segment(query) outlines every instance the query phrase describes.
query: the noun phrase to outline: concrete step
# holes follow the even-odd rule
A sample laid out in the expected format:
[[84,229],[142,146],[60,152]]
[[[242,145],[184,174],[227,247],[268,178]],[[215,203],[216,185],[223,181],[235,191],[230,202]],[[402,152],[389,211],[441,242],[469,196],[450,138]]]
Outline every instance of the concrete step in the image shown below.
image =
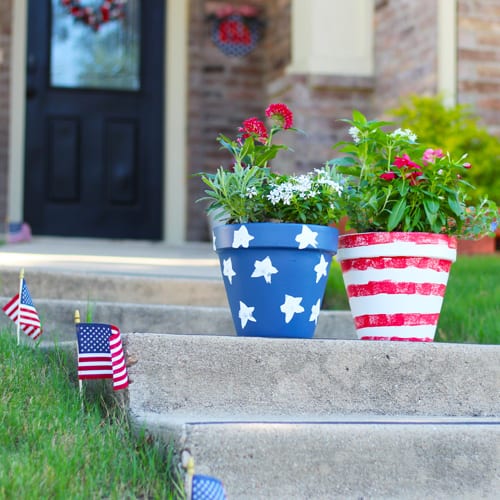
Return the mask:
[[[227,307],[227,300],[222,280],[218,278],[207,278],[172,276],[152,276],[109,273],[105,271],[97,272],[46,270],[32,269],[26,275],[27,283],[36,305],[38,296],[47,299],[59,299],[84,300],[89,303],[106,302],[117,302],[145,304],[198,305],[221,307]],[[0,291],[0,296],[10,296],[14,295],[19,285],[19,270],[3,268],[1,272]]]
[[363,414],[425,416],[500,416],[500,346],[427,343],[376,342],[322,339],[269,339],[234,337],[135,333],[126,335],[127,351],[138,362],[129,369],[134,382],[130,390],[130,405],[134,414],[167,414],[171,417],[197,414],[203,420],[209,416],[222,419],[236,415],[244,419],[272,419],[287,416],[303,419],[328,418],[332,415],[358,415]]
[[182,425],[164,422],[159,435],[166,439],[177,436],[179,449],[188,450],[194,458],[196,473],[214,476],[223,482],[229,500],[272,500],[387,499],[496,499],[500,488],[498,467],[500,434],[500,422],[487,419],[467,420],[426,418],[414,421],[401,419],[324,421],[318,422],[208,422],[188,422]]
[[195,459],[197,473],[213,475],[223,481],[230,499],[429,498],[495,498],[500,486],[498,463],[500,456],[500,346],[488,346],[323,340],[269,339],[137,333],[125,335],[125,341],[129,359],[135,362],[129,369],[131,380],[128,401],[132,423],[162,440],[175,442],[178,452],[188,450]]
[[[35,304],[43,324],[44,332],[42,340],[46,342],[61,342],[75,340],[74,315],[75,309],[80,310],[81,320],[85,321],[87,310],[91,310],[92,321],[115,324],[124,332],[144,332],[174,334],[186,334],[235,335],[234,325],[228,307],[142,304],[107,302],[89,302],[78,300],[37,299]],[[321,311],[315,334],[316,338],[356,339],[356,335],[351,313],[347,311]],[[0,327],[14,326],[6,315],[0,313]],[[10,297],[0,297],[0,303],[3,307]]]

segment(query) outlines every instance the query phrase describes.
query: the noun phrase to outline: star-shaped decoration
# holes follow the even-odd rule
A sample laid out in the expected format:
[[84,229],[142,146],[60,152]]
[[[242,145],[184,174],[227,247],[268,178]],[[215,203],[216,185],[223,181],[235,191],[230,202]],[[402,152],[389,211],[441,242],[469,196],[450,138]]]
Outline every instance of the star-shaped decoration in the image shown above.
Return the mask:
[[215,233],[212,232],[212,236],[213,250],[216,251],[216,238]]
[[249,248],[249,242],[254,239],[254,236],[250,235],[246,227],[247,226],[242,226],[234,232],[233,239],[232,247],[235,248],[243,247],[244,248]]
[[316,240],[318,233],[313,231],[307,226],[303,224],[302,228],[302,232],[298,235],[297,235],[295,239],[299,244],[298,249],[306,249],[309,245],[316,249],[318,244]]
[[272,274],[278,273],[278,269],[273,266],[271,260],[269,256],[266,256],[262,261],[256,260],[254,264],[255,268],[251,276],[253,278],[264,277],[266,283],[271,283],[271,278]]
[[309,320],[310,322],[314,321],[317,326],[318,315],[319,317],[320,311],[320,299],[318,299],[316,303],[316,304],[313,305],[311,309],[311,314]]
[[300,313],[304,312],[304,308],[300,304],[302,300],[302,297],[295,297],[285,294],[285,301],[280,307],[281,312],[285,314],[285,322],[288,323],[293,319],[293,317],[296,313]]
[[231,258],[229,258],[223,260],[223,275],[227,277],[230,284],[232,284],[232,279],[236,274],[233,269],[232,265],[232,261]]
[[253,313],[255,309],[255,307],[250,307],[241,301],[240,302],[239,317],[241,321],[241,326],[244,330],[248,321],[256,322],[256,320],[253,316]]
[[323,253],[320,258],[320,262],[314,267],[314,271],[316,272],[316,282],[317,284],[320,280],[322,276],[327,276],[328,261],[324,259]]

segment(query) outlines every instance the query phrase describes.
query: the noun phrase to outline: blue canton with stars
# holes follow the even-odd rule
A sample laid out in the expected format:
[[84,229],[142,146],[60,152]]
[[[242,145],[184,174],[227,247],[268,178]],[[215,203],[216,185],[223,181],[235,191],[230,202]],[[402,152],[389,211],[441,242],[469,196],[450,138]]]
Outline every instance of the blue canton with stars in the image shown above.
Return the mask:
[[110,325],[104,324],[83,324],[78,325],[77,334],[80,354],[110,354],[109,340],[111,333]]
[[193,477],[192,490],[192,500],[226,500],[224,489],[222,483],[218,479],[208,476],[200,475],[196,475]]

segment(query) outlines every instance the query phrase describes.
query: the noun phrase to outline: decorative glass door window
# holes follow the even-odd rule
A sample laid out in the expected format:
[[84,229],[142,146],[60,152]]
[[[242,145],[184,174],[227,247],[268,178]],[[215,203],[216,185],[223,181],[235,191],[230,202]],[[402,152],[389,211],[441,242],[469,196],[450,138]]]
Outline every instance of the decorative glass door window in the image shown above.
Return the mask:
[[106,3],[101,0],[81,0],[77,5],[91,13],[97,13],[96,18],[78,17],[71,12],[71,5],[76,2],[52,0],[52,8],[50,62],[50,86],[80,89],[103,89],[135,91],[140,89],[140,0],[128,0],[117,3],[116,18],[98,23],[109,16],[101,15],[101,7]]

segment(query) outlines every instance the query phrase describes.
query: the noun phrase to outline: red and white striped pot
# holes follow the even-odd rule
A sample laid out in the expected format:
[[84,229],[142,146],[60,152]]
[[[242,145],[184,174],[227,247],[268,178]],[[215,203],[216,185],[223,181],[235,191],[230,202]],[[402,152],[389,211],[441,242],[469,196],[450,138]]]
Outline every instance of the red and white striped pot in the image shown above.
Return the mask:
[[337,259],[340,263],[358,338],[364,340],[433,341],[442,305],[451,265],[456,260],[457,244],[455,237],[431,233],[375,232],[373,233],[346,234],[339,237],[339,242]]

